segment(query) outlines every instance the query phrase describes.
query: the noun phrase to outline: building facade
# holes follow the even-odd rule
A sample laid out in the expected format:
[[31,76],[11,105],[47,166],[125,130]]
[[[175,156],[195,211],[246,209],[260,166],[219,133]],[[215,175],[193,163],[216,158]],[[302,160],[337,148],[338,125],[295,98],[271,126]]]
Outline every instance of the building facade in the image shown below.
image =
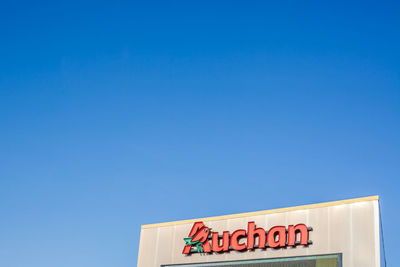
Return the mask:
[[188,220],[147,225],[143,225],[141,231],[138,261],[138,267],[210,267],[214,266],[225,267],[229,266],[242,267],[380,267],[379,209],[378,196],[369,197],[279,209]]

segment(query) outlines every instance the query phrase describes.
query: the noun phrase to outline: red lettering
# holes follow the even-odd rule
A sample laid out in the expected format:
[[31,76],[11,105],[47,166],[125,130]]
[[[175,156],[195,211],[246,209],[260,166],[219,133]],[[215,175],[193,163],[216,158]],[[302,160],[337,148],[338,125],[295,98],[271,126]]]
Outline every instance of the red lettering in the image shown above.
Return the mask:
[[290,225],[289,224],[288,231],[288,245],[291,246],[295,246],[296,244],[296,232],[300,232],[300,244],[303,245],[307,245],[308,243],[308,230],[306,225],[304,224],[297,224],[296,226]]
[[246,249],[246,245],[245,243],[241,244],[239,243],[239,239],[246,236],[246,231],[242,229],[241,229],[233,232],[231,237],[230,242],[232,249],[237,250],[242,250]]
[[265,248],[266,238],[266,234],[264,229],[262,228],[255,228],[255,223],[253,222],[249,222],[248,225],[247,244],[247,249],[254,249],[255,237],[255,235],[258,235],[258,248]]
[[204,253],[209,253],[213,252],[211,250],[210,242],[208,240],[204,242],[202,246],[203,248]]
[[[268,232],[267,237],[267,242],[268,246],[272,248],[281,247],[285,247],[286,243],[286,228],[283,226],[274,226],[276,227],[272,227]],[[278,237],[278,240],[276,240],[276,237]]]
[[213,232],[212,235],[212,250],[215,252],[228,251],[229,249],[229,232],[224,230],[222,240],[222,244],[223,245],[219,246],[219,239],[218,232]]
[[231,236],[229,231],[224,231],[221,238],[218,232],[211,232],[211,229],[204,225],[203,222],[195,222],[187,238],[184,238],[185,244],[182,254],[190,254],[193,248],[195,252],[202,252],[206,253],[217,252],[228,252],[230,249],[239,251],[246,250],[252,250],[256,248],[264,248],[269,247],[274,248],[301,245],[309,245],[309,231],[313,229],[307,227],[305,224],[289,225],[287,230],[285,226],[276,226],[271,228],[268,232],[263,228],[256,228],[255,222],[248,222],[247,231],[243,229],[235,230]]
[[205,226],[203,222],[195,222],[189,234],[189,237],[193,237],[195,233],[197,233],[199,229]]
[[185,245],[184,250],[183,248],[182,254],[189,254],[191,249],[191,245]]

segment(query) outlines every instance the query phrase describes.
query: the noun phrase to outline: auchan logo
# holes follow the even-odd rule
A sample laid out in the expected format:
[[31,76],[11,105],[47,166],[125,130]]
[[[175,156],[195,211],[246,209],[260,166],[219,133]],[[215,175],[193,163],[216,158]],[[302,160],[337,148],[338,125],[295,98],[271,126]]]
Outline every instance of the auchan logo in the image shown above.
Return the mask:
[[182,254],[189,254],[193,252],[203,253],[224,252],[231,250],[235,250],[239,251],[250,250],[257,248],[265,249],[269,247],[272,248],[280,248],[289,246],[293,247],[299,245],[307,246],[313,242],[309,240],[309,232],[313,229],[304,224],[290,225],[288,227],[282,226],[274,226],[267,231],[263,228],[256,228],[255,222],[248,222],[247,230],[243,229],[236,230],[232,234],[228,231],[224,231],[221,236],[218,232],[211,231],[213,230],[209,227],[205,226],[203,222],[195,222],[187,238],[184,238],[185,244]]

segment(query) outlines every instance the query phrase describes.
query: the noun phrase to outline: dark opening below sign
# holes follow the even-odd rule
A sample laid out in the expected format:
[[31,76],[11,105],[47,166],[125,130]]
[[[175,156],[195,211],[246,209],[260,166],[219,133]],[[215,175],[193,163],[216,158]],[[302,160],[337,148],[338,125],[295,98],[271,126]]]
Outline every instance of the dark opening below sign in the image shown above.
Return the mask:
[[341,260],[341,254],[335,254],[333,255],[324,255],[314,256],[294,257],[289,258],[269,259],[261,259],[255,260],[235,261],[225,262],[209,263],[186,264],[172,265],[163,265],[163,267],[227,267],[342,267]]

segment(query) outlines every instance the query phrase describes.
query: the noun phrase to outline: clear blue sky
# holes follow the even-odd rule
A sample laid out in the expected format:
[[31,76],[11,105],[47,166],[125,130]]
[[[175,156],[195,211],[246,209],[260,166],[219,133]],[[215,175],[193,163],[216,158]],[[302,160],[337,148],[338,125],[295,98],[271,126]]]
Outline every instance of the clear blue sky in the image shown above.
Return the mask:
[[140,226],[144,224],[275,208],[379,194],[382,198],[388,265],[395,267],[399,240],[400,136],[400,2],[368,1],[323,3],[319,1],[301,1],[272,3],[267,1],[166,1],[141,3],[117,1],[102,2],[62,1],[1,1],[0,9],[0,267],[121,267],[136,266]]

